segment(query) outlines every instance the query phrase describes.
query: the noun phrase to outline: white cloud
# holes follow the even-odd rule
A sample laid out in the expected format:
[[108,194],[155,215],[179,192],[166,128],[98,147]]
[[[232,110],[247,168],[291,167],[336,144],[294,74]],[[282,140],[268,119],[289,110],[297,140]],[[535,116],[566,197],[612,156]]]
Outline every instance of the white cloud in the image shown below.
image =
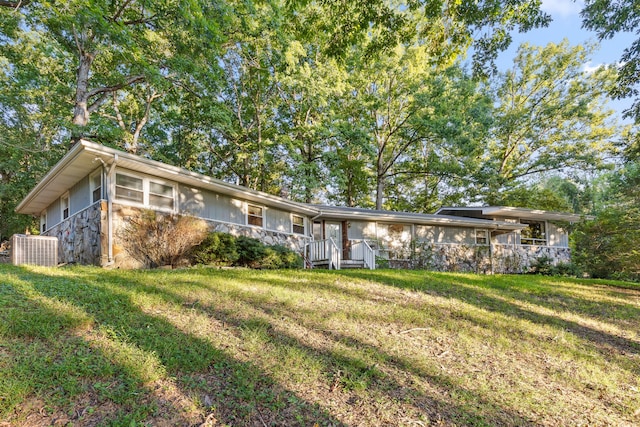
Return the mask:
[[583,8],[584,4],[583,0],[542,0],[542,4],[541,6],[542,10],[552,15],[558,15],[564,17],[575,15],[577,16]]
[[583,71],[588,74],[592,74],[600,68],[604,67],[606,65],[602,63],[593,65],[591,61],[587,61],[583,66]]

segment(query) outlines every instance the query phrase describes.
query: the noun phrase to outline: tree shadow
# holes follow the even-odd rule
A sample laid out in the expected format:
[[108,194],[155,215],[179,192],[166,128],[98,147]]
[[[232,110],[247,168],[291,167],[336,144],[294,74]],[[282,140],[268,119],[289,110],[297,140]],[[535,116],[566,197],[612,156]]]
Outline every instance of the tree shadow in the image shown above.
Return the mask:
[[[53,279],[44,273],[21,267],[12,271],[31,289],[27,293],[16,286],[6,285],[22,296],[22,303],[33,313],[37,313],[36,319],[46,319],[52,326],[41,332],[11,328],[6,337],[13,341],[39,340],[46,349],[56,340],[91,352],[92,360],[107,360],[112,369],[102,368],[94,372],[83,364],[83,359],[73,359],[67,352],[47,357],[61,357],[60,364],[78,363],[79,368],[78,381],[90,381],[82,386],[94,395],[110,402],[111,412],[99,414],[103,417],[99,422],[116,424],[128,421],[127,414],[135,413],[141,405],[154,407],[149,411],[139,412],[132,422],[160,421],[165,413],[172,413],[172,421],[179,425],[192,425],[193,419],[174,415],[183,413],[185,408],[157,393],[157,384],[150,384],[143,367],[135,364],[138,359],[122,359],[115,352],[122,350],[138,353],[156,360],[160,368],[166,369],[166,383],[175,377],[176,393],[200,408],[201,414],[212,413],[216,421],[224,424],[261,425],[267,421],[273,425],[289,425],[312,424],[339,426],[343,424],[318,405],[307,401],[304,397],[282,387],[254,364],[237,360],[223,349],[213,347],[209,341],[184,332],[166,319],[143,312],[132,300],[126,289],[133,287],[140,288],[144,285],[112,272],[95,274],[90,270],[73,270],[73,278]],[[99,331],[103,341],[117,343],[114,351],[106,350],[76,331],[80,326],[93,331]],[[43,305],[44,299],[62,303],[87,316],[77,319],[57,312]],[[23,381],[29,395],[43,396],[47,391],[10,373],[9,379],[14,382]],[[54,373],[43,372],[37,383],[45,385],[59,382]],[[213,389],[193,383],[204,374]],[[60,401],[70,391],[62,389],[54,392]],[[176,303],[180,299],[161,292],[161,297]],[[284,410],[283,402],[296,402]]]
[[[244,303],[250,306],[254,310],[246,309],[242,315],[224,310],[207,304],[195,304],[194,308],[202,313],[238,330],[254,329],[268,335],[268,342],[286,354],[288,349],[293,349],[295,353],[301,353],[321,364],[323,372],[330,382],[343,382],[345,387],[364,387],[370,392],[384,396],[387,401],[408,401],[415,412],[425,415],[430,419],[454,424],[531,425],[535,423],[493,401],[487,399],[471,390],[458,386],[455,378],[444,375],[436,375],[412,366],[411,362],[389,354],[381,348],[335,332],[323,330],[319,325],[308,321],[305,311],[279,305],[272,301],[264,302],[245,299]],[[393,369],[410,373],[428,382],[431,388],[436,388],[439,392],[430,394],[416,387],[400,383],[390,375],[384,374],[369,361],[359,357],[363,353],[369,353],[375,359],[383,360]],[[283,317],[291,319],[311,333],[320,334],[329,345],[328,347],[308,345],[276,326],[274,320]],[[446,399],[447,395],[465,396],[465,399],[473,403],[466,406],[456,404],[453,400]],[[347,389],[344,394],[349,395],[351,400],[357,399],[358,393]],[[349,347],[343,352],[330,349],[337,344]],[[270,280],[263,277],[260,281],[279,284],[277,280]],[[165,292],[175,297],[175,293],[167,289]],[[205,289],[205,285],[199,284]],[[154,289],[154,293],[160,290]]]
[[[640,353],[640,343],[627,338],[615,335],[556,316],[538,313],[527,309],[505,298],[498,298],[491,293],[497,290],[515,300],[520,300],[534,305],[538,305],[551,310],[555,309],[552,297],[549,301],[542,295],[532,295],[517,289],[507,280],[492,281],[489,285],[484,279],[475,279],[468,275],[441,275],[430,273],[419,280],[419,276],[405,279],[400,278],[396,275],[382,274],[373,276],[378,282],[399,288],[422,292],[431,295],[453,299],[475,306],[480,309],[499,313],[505,316],[529,321],[541,325],[551,326],[570,333],[592,344],[592,348],[601,354],[605,360],[609,360],[613,352],[623,355],[632,355],[636,358]],[[571,310],[571,305],[578,306],[585,303],[584,299],[568,297],[571,302],[566,308],[578,314],[589,316],[589,312],[577,310]],[[365,279],[372,280],[372,276],[361,272],[347,272],[347,276],[353,276]],[[624,306],[625,309],[631,309],[636,319],[640,318],[640,308]],[[631,366],[632,373],[636,375],[640,374],[640,366]]]

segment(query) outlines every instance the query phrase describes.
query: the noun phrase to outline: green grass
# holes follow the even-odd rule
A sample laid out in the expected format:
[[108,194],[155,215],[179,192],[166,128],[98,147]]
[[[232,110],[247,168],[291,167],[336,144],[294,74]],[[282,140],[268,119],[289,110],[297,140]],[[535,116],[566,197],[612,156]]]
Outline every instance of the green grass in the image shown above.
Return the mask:
[[406,271],[269,271],[194,269],[167,271],[110,271],[86,267],[53,269],[0,265],[0,425],[366,425],[640,425],[640,286],[628,283],[526,276],[487,276]]

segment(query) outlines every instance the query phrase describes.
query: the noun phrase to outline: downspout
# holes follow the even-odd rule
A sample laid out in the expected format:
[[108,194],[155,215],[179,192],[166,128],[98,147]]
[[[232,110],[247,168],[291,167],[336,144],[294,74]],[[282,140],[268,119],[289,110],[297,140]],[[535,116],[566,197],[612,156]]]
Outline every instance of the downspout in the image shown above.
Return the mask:
[[113,198],[114,198],[112,181],[113,173],[115,169],[118,158],[118,154],[116,153],[113,158],[113,160],[107,172],[106,181],[107,193],[108,215],[108,233],[107,237],[108,241],[108,257],[107,266],[111,266],[114,262],[113,257]]

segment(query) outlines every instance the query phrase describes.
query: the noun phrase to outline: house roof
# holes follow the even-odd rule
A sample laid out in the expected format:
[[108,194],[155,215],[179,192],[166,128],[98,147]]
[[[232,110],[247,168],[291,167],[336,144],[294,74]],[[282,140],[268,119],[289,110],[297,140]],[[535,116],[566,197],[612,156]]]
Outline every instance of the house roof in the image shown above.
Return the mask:
[[556,221],[577,222],[583,219],[588,219],[592,217],[576,214],[566,213],[542,210],[538,209],[532,209],[502,206],[488,206],[484,207],[442,207],[436,213],[436,215],[458,215],[471,216],[479,218],[484,218],[488,217],[492,218],[499,217],[527,219],[549,220]]
[[80,178],[85,176],[104,164],[109,165],[115,164],[119,167],[193,186],[214,191],[219,193],[270,206],[284,209],[297,213],[312,215],[317,214],[317,210],[307,205],[294,202],[272,195],[232,184],[181,168],[173,166],[107,147],[85,140],[79,140],[70,150],[43,178],[16,208],[16,212],[24,214],[38,215],[63,193],[77,183]]
[[312,205],[320,211],[315,219],[365,220],[380,221],[384,222],[407,223],[423,225],[441,225],[485,228],[494,230],[507,232],[520,230],[526,227],[526,225],[519,224],[501,221],[489,221],[486,219],[468,218],[457,216],[451,216],[417,213],[403,212],[346,207],[340,207],[321,205]]

